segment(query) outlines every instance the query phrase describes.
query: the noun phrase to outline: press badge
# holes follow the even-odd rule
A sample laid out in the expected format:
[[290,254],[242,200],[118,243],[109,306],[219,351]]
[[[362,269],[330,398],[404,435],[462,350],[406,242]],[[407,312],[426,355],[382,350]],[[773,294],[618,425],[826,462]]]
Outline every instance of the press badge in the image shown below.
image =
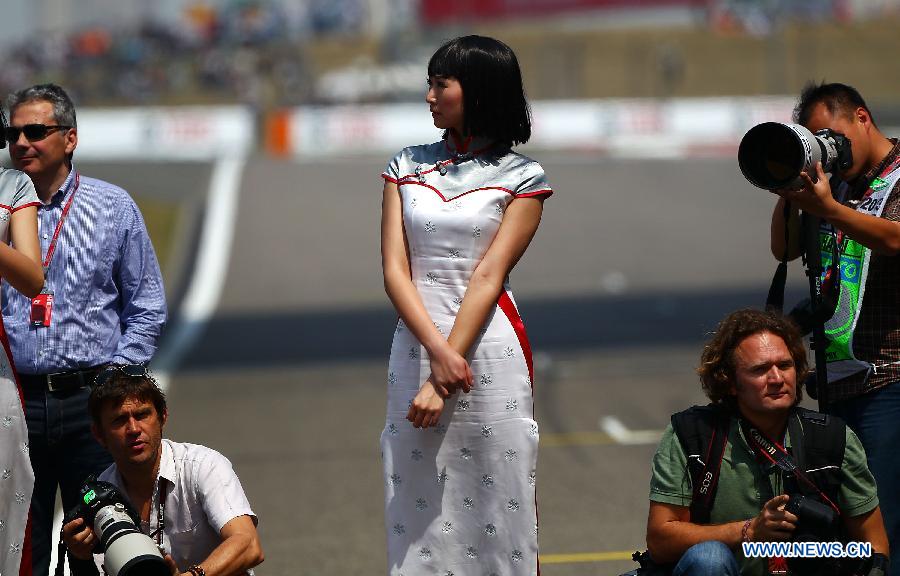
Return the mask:
[[31,325],[35,327],[49,327],[51,323],[51,316],[53,301],[53,293],[41,293],[32,299],[31,310]]

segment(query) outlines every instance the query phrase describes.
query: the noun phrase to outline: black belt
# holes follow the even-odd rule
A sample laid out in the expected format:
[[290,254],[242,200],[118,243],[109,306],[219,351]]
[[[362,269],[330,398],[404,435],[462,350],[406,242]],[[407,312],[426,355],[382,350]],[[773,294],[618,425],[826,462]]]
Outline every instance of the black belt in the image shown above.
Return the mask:
[[98,366],[81,370],[69,371],[46,374],[19,374],[19,378],[24,386],[36,386],[51,392],[56,392],[73,390],[85,387],[89,387],[93,386],[96,377],[104,366]]

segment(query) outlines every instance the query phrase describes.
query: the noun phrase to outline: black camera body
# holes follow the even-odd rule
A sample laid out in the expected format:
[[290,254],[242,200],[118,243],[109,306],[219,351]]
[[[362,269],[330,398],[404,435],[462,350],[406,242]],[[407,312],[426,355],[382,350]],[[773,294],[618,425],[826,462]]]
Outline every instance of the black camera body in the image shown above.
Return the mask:
[[834,509],[823,503],[810,497],[795,493],[789,495],[789,500],[784,509],[796,516],[798,520],[794,534],[794,541],[832,541],[837,539],[839,527],[838,522],[838,516]]
[[170,572],[159,549],[151,538],[140,531],[140,517],[124,496],[113,484],[97,480],[91,475],[84,483],[80,491],[80,503],[65,513],[63,523],[68,523],[78,518],[82,518],[87,526],[92,527],[99,541],[94,552],[104,554],[104,567],[109,576],[170,576]]

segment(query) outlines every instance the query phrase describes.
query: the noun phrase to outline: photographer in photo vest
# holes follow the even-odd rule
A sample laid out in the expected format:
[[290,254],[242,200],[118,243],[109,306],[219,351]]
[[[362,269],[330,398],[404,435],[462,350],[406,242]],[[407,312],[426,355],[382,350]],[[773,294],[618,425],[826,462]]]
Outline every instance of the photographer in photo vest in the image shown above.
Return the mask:
[[[703,351],[698,371],[704,391],[712,403],[674,414],[653,458],[647,537],[648,553],[657,572],[650,571],[646,554],[638,574],[713,575],[817,574],[885,574],[888,568],[888,545],[873,478],[866,465],[865,454],[856,435],[840,419],[799,408],[801,381],[808,369],[803,341],[794,325],[782,316],[755,310],[738,310],[725,317]],[[870,542],[873,554],[863,559],[744,557],[742,542]]]
[[[817,394],[824,412],[841,417],[858,435],[866,451],[869,467],[878,483],[878,492],[895,566],[900,558],[900,462],[895,453],[900,441],[900,345],[900,184],[900,142],[888,138],[879,130],[865,101],[857,90],[841,83],[806,86],[794,111],[794,120],[813,132],[828,128],[849,139],[853,164],[828,176],[817,166],[817,181],[802,173],[804,185],[801,189],[772,191],[780,196],[774,211],[771,230],[772,253],[778,258],[795,259],[801,252],[798,210],[822,219],[819,242],[825,275],[822,292],[831,296],[824,325],[827,383]],[[788,206],[788,227],[785,231],[785,202]]]
[[[236,576],[254,573],[250,570],[264,560],[256,528],[257,518],[228,459],[216,451],[200,445],[175,442],[162,437],[168,416],[165,397],[143,365],[108,366],[98,376],[89,399],[92,432],[97,440],[112,456],[114,463],[99,476],[98,480],[109,484],[126,498],[143,534],[149,536],[162,552],[173,576]],[[93,553],[101,563],[112,541],[108,533],[95,534],[96,524],[77,516],[63,526],[63,537],[74,576],[98,575]],[[157,574],[153,572],[135,571],[140,574]]]

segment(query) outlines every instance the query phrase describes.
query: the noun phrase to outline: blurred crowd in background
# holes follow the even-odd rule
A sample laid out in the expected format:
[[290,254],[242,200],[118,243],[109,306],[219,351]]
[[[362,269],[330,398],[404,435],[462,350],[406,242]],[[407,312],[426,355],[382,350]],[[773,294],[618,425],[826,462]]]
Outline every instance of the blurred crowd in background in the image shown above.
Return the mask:
[[[424,82],[422,68],[435,44],[458,33],[480,32],[514,36],[537,26],[545,38],[651,29],[690,29],[713,35],[757,38],[775,35],[794,22],[839,26],[898,17],[900,0],[568,0],[562,3],[551,0],[328,0],[167,0],[122,22],[122,8],[103,10],[112,0],[79,1],[78,16],[53,23],[45,15],[74,0],[31,0],[19,11],[36,19],[28,36],[6,44],[0,74],[0,92],[5,93],[35,82],[52,81],[64,85],[81,105],[247,104],[256,108],[339,102],[386,102],[419,99]],[[689,53],[674,41],[660,41],[653,51],[652,64],[659,81],[651,89],[632,79],[612,96],[664,96],[677,93]],[[552,75],[543,81],[557,87],[541,96],[573,98],[595,97],[591,82],[567,77],[557,82]],[[759,91],[779,91],[777,78]],[[646,59],[632,62],[639,70]]]

